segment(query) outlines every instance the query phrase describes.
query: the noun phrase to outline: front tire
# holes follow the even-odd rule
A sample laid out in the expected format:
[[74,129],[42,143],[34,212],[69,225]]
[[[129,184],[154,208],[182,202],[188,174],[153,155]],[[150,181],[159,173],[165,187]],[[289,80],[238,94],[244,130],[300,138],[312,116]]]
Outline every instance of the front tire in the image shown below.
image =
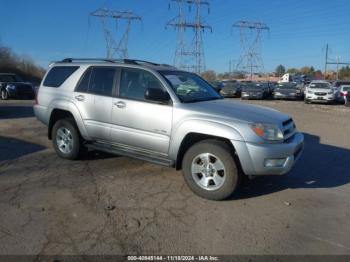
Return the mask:
[[1,92],[1,99],[4,100],[8,100],[9,99],[9,95],[6,89],[2,89]]
[[199,196],[211,200],[223,200],[231,196],[238,186],[239,182],[239,173],[230,148],[226,143],[214,140],[205,140],[194,145],[185,153],[182,164],[182,170],[185,181],[192,191]]
[[69,118],[67,119],[62,119],[57,121],[54,125],[52,131],[52,142],[55,150],[59,157],[66,159],[73,160],[78,159],[84,149],[82,143],[82,139],[79,132],[74,120]]

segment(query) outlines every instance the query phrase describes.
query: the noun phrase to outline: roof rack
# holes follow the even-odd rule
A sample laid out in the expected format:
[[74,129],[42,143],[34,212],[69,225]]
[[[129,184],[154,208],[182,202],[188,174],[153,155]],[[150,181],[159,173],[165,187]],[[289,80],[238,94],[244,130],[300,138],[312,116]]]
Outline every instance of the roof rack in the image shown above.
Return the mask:
[[167,64],[160,64],[142,60],[134,59],[117,59],[99,58],[66,58],[62,60],[57,63],[69,63],[83,61],[94,61],[101,62],[116,63],[120,63],[138,65],[142,65],[146,64],[156,66],[173,67],[173,68],[175,67]]
[[66,58],[59,62],[64,63],[71,63],[75,61],[95,61],[106,62],[115,63],[119,61],[117,60],[116,60],[105,58]]

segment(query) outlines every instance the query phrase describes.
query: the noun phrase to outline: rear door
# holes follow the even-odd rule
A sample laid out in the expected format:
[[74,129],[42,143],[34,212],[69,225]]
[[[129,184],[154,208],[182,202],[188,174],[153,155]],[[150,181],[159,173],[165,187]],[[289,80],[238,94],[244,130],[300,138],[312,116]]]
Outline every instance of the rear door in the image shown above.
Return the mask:
[[95,66],[89,68],[85,73],[76,87],[74,97],[75,103],[78,107],[89,136],[94,139],[99,140],[109,140],[110,136],[112,101],[112,97],[115,92],[116,76],[117,67],[109,67]]
[[147,151],[158,154],[167,155],[168,153],[171,132],[172,120],[172,111],[173,113],[172,103],[164,104],[146,101],[144,95],[147,88],[159,88],[166,91],[159,79],[152,73],[148,71],[140,69],[122,68],[120,73],[119,92],[119,96],[113,99],[112,114],[111,140],[115,143],[143,151]]

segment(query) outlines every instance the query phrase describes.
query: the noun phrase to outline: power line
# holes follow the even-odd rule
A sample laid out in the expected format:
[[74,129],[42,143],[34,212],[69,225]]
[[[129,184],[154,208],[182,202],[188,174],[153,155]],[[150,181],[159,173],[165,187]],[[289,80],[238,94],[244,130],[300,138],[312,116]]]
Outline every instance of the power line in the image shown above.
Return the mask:
[[[103,9],[99,9],[89,14],[92,16],[100,18],[103,28],[107,51],[107,58],[113,58],[116,54],[118,58],[128,58],[128,42],[131,25],[133,21],[142,21],[142,18],[140,16],[134,15],[132,11],[117,11],[109,9]],[[107,19],[111,19],[115,20],[115,30],[118,30],[118,25],[119,20],[126,20],[126,25],[119,41],[116,41],[113,35],[111,30],[108,25]]]
[[[239,29],[240,33],[241,54],[237,64],[236,69],[239,70],[250,73],[250,78],[252,79],[254,73],[260,71],[258,70],[264,68],[262,59],[261,54],[261,47],[262,31],[269,31],[270,28],[265,24],[260,22],[244,21],[239,21],[235,23],[232,26]],[[247,31],[249,31],[249,36]]]
[[[174,27],[177,31],[177,41],[174,60],[174,65],[180,68],[185,70],[192,71],[199,74],[205,70],[205,57],[203,47],[203,33],[207,30],[213,31],[212,30],[211,26],[206,23],[202,20],[202,15],[201,11],[204,6],[209,10],[210,3],[208,1],[200,0],[169,0],[172,2],[176,2],[178,7],[178,15],[167,23],[167,27]],[[195,17],[193,21],[188,21],[185,9],[187,4],[190,13],[193,7],[195,10]],[[192,42],[189,45],[186,40],[186,29],[192,29],[194,34]]]

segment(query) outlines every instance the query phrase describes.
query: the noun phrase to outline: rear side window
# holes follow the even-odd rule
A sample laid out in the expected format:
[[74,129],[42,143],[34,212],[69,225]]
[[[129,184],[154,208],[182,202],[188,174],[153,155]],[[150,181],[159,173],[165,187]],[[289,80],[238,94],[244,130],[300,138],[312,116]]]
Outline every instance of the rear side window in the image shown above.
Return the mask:
[[54,67],[50,70],[45,79],[43,85],[49,87],[60,87],[66,80],[69,77],[80,67],[78,66],[56,66],[58,67]]
[[112,67],[90,67],[85,73],[77,86],[75,90],[77,92],[81,92],[88,93],[105,96],[112,96],[113,91],[116,72],[116,68]]

